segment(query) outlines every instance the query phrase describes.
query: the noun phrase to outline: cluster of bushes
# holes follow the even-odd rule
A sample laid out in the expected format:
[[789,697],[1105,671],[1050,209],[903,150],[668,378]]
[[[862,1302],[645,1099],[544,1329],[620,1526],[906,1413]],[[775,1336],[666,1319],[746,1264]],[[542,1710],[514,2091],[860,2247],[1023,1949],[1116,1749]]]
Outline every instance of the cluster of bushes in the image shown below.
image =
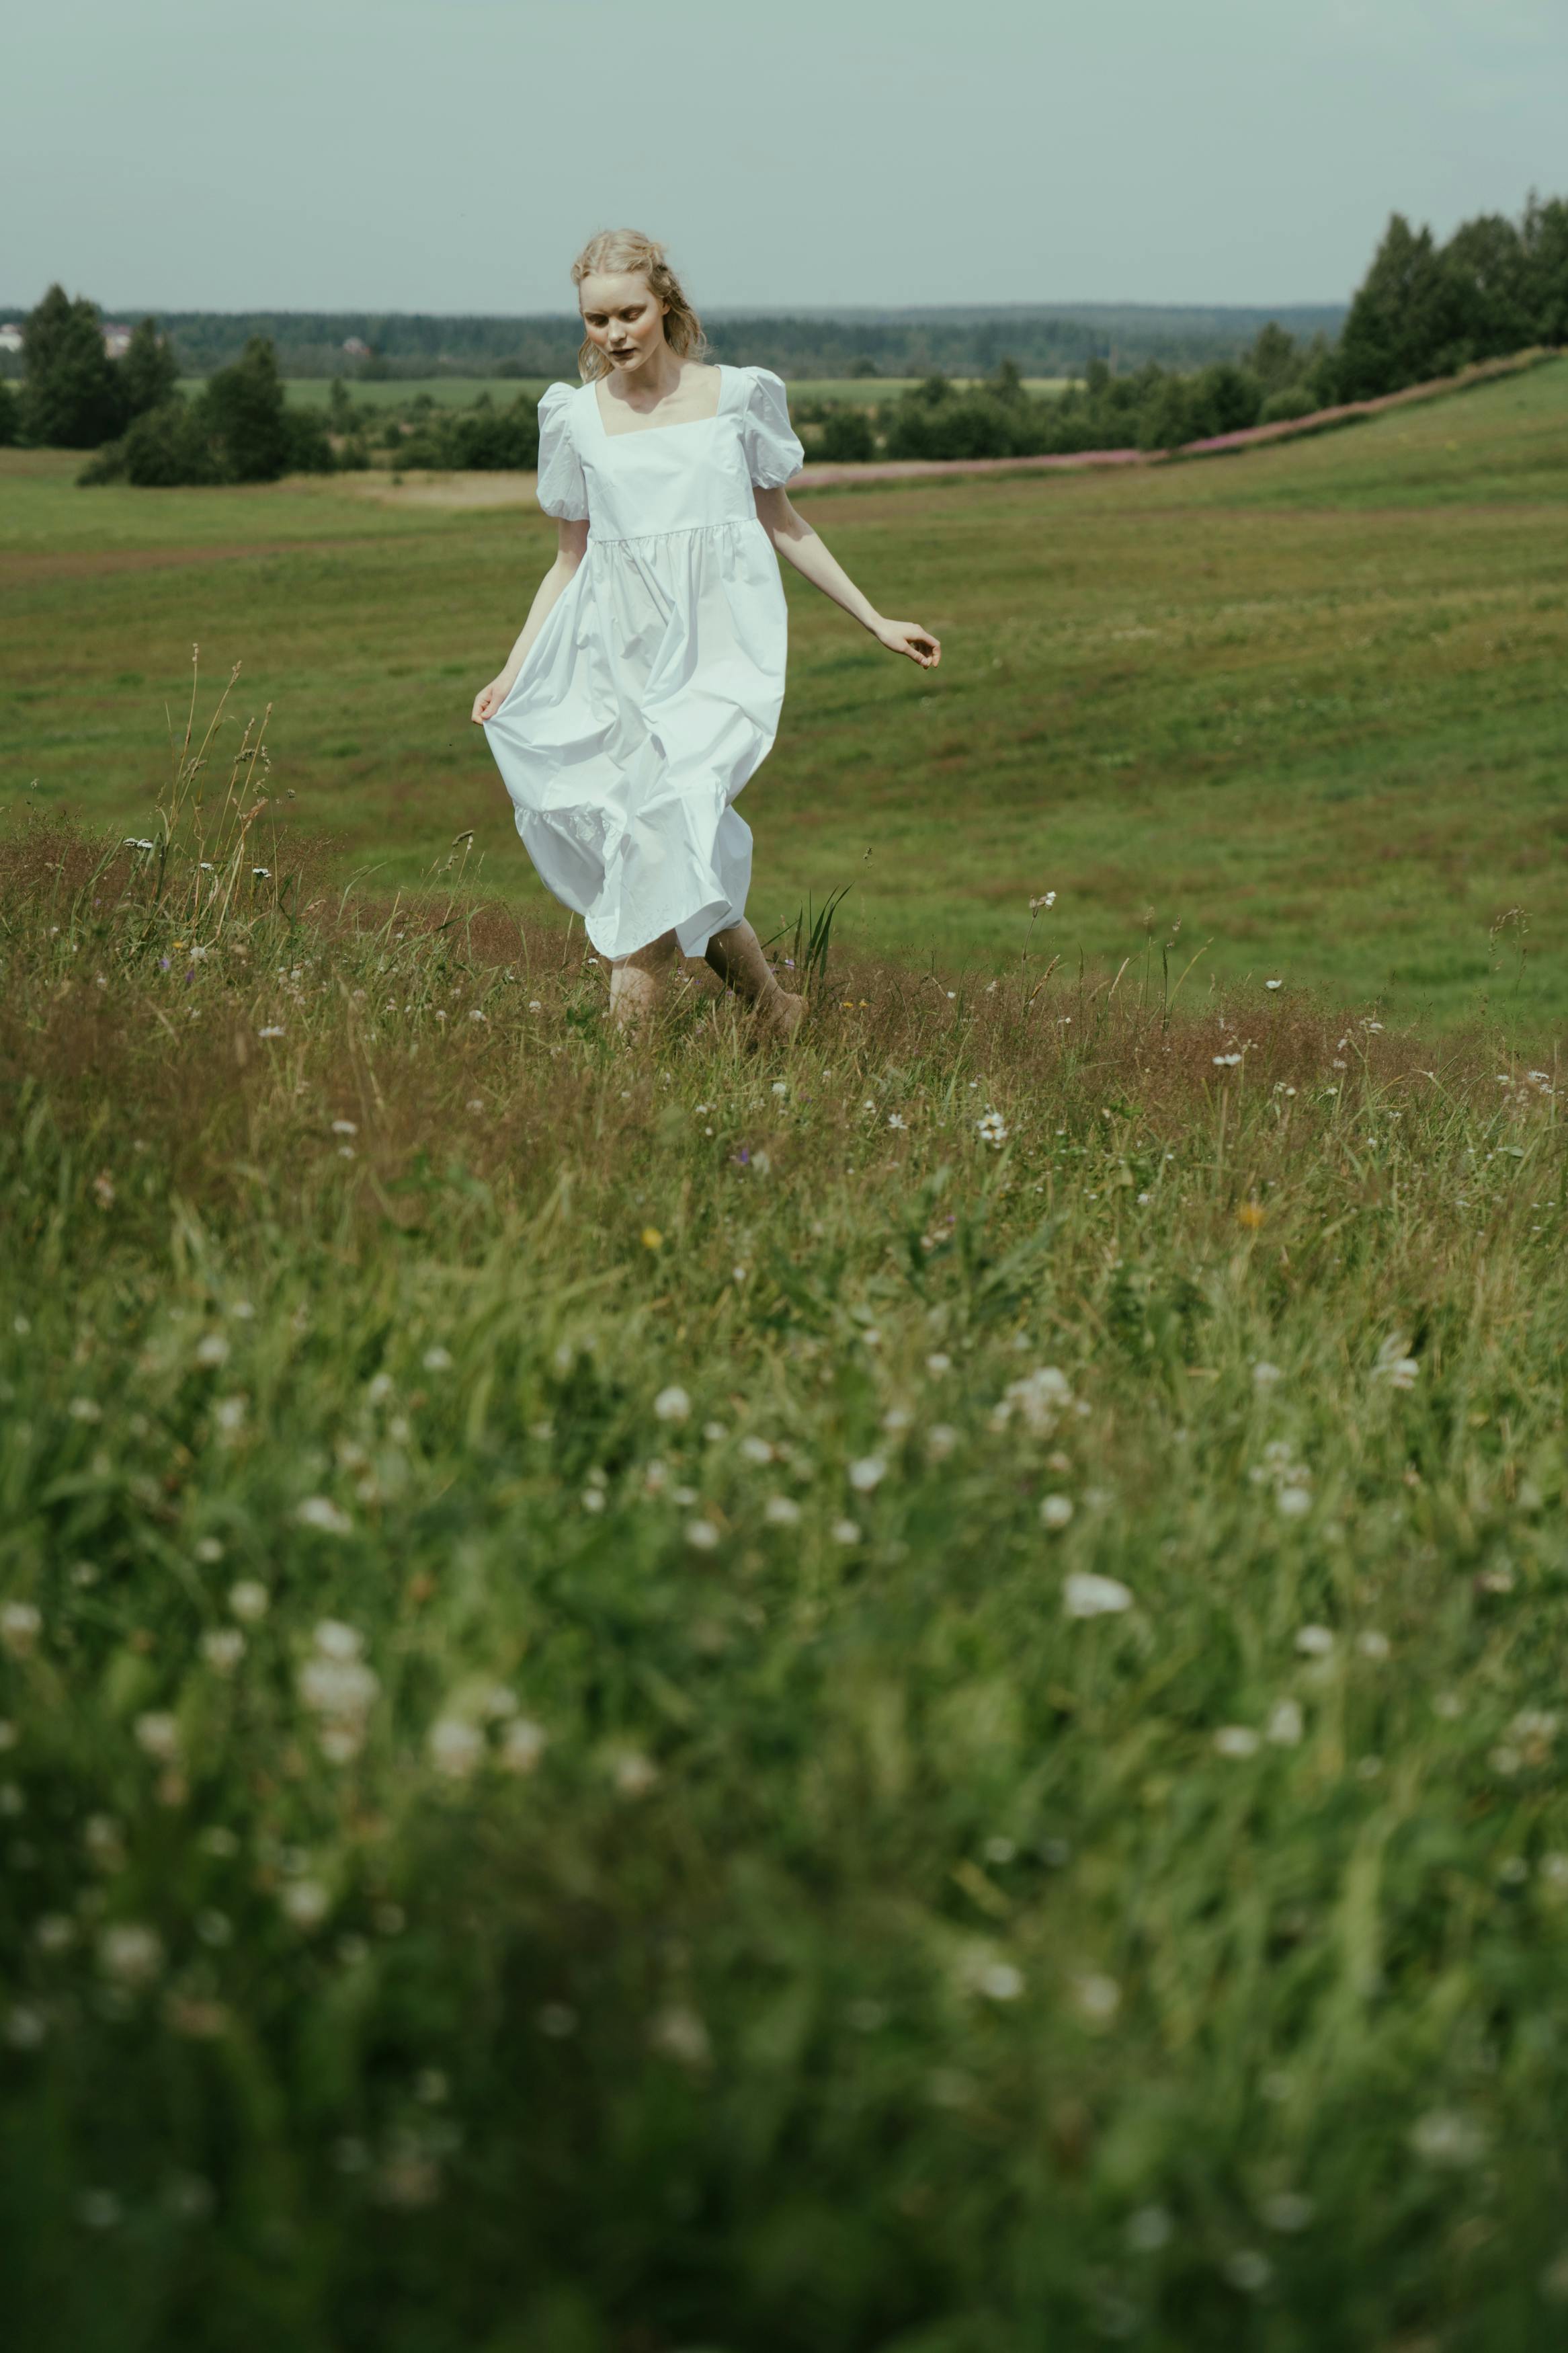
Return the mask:
[[404,466],[461,470],[531,470],[537,463],[539,440],[537,401],[522,394],[503,408],[496,407],[488,394],[481,394],[470,409],[458,412],[442,411],[426,396],[415,404],[412,433],[394,420],[385,427],[385,443]]
[[215,374],[193,400],[175,392],[137,417],[123,435],[103,447],[79,478],[84,486],[123,481],[142,488],[269,481],[289,472],[332,470],[336,462],[324,421],[315,412],[288,407],[271,344],[254,337],[237,363]]
[[1084,379],[1056,397],[1030,395],[1015,363],[1005,359],[984,383],[963,388],[935,375],[879,413],[860,406],[824,403],[804,406],[799,417],[812,436],[812,456],[829,461],[859,463],[883,454],[899,459],[966,459],[1067,453],[1105,448],[1163,448],[1309,412],[1324,404],[1323,379],[1333,356],[1321,338],[1304,348],[1277,324],[1265,328],[1241,363],[1223,362],[1186,375],[1151,363],[1126,375],[1113,375],[1104,361],[1090,362]]

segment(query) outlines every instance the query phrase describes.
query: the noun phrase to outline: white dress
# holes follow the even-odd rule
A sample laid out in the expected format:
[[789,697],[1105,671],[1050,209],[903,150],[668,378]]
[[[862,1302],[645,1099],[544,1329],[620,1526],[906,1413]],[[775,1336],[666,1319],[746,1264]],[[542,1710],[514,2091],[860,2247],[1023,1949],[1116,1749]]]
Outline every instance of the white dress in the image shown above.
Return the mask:
[[779,378],[766,370],[721,367],[717,415],[680,424],[606,431],[595,385],[550,386],[540,401],[539,503],[550,516],[590,522],[585,557],[546,619],[510,691],[485,728],[526,847],[546,887],[582,916],[591,944],[609,959],[624,957],[673,930],[684,955],[701,956],[712,934],[742,916],[751,875],[752,833],[732,805],[773,744],[785,681],[786,613],[776,554],[753,509],[752,487],[782,487],[804,461]]

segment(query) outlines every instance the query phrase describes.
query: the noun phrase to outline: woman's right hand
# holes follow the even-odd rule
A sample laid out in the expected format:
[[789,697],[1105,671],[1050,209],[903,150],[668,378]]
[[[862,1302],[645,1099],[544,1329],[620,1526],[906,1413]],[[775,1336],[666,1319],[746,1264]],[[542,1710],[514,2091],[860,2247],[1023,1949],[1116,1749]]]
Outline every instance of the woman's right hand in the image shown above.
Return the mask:
[[482,724],[497,713],[510,690],[514,681],[503,672],[479,691],[474,701],[470,716],[474,723]]

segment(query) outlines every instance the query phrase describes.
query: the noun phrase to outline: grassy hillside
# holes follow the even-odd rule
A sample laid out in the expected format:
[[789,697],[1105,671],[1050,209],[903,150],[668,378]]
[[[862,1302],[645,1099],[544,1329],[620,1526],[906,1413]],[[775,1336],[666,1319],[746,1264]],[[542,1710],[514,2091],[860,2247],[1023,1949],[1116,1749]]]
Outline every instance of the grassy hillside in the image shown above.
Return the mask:
[[[1176,963],[1093,987],[1058,964],[1061,914],[1007,910],[1016,956],[994,986],[837,957],[793,1060],[759,1059],[706,980],[635,1043],[606,1033],[600,982],[560,935],[457,895],[377,910],[258,853],[255,765],[179,815],[172,862],[36,828],[0,863],[0,1191],[13,1243],[1,1262],[0,2211],[12,2331],[36,2353],[1020,2353],[1111,2340],[1159,2352],[1370,2347],[1538,2353],[1563,2327],[1568,1810],[1563,1799],[1564,1250],[1557,1077],[1489,1039],[1442,1048],[1253,987],[1198,1006]],[[385,579],[400,600],[339,627],[339,691],[368,691],[413,603],[454,637],[458,555],[495,543],[369,516],[338,551],[213,566],[205,593],[261,602],[271,658],[305,681],[310,618]],[[1036,504],[1079,519],[1062,610],[1163,614],[1174,564],[1115,608],[1095,570],[1169,538],[1183,494],[1234,598],[1262,549],[1214,495],[1236,476],[1141,484],[1141,508]],[[932,585],[984,540],[969,494],[822,503],[875,570],[887,533]],[[807,631],[803,698],[943,733],[893,676],[863,686]],[[969,723],[986,724],[979,647],[1022,662],[998,621],[957,638]],[[984,495],[1007,561],[1009,493]]]
[[[1484,1002],[1537,1043],[1568,1013],[1563,746],[1568,365],[1308,443],[1134,474],[879,486],[802,501],[874,597],[941,630],[947,651],[935,679],[893,666],[820,599],[792,587],[793,682],[778,747],[743,802],[759,839],[754,912],[767,929],[837,883],[854,883],[844,919],[863,946],[992,972],[1006,964],[1021,897],[1055,887],[1058,944],[1103,972],[1178,934],[1221,981],[1276,977],[1428,1023],[1469,1019]],[[215,492],[76,491],[68,461],[0,452],[0,588],[5,603],[0,744],[6,797],[142,830],[163,763],[163,712],[196,639],[211,675],[241,661],[245,711],[272,704],[277,809],[336,843],[341,870],[413,885],[460,829],[473,827],[488,886],[545,914],[468,702],[502,657],[550,554],[546,526],[529,507],[453,512],[343,480]]]

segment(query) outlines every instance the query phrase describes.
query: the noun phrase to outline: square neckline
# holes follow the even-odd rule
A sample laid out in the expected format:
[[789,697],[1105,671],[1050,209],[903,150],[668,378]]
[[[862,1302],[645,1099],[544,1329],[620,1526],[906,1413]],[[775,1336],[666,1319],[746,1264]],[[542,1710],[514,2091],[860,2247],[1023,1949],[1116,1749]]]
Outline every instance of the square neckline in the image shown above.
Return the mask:
[[598,429],[604,440],[636,438],[655,433],[686,429],[716,422],[724,411],[729,377],[732,372],[725,363],[715,363],[720,380],[718,403],[711,416],[679,420],[662,426],[647,425],[627,428],[612,433],[605,423],[599,398],[597,378],[584,387],[589,392]]

